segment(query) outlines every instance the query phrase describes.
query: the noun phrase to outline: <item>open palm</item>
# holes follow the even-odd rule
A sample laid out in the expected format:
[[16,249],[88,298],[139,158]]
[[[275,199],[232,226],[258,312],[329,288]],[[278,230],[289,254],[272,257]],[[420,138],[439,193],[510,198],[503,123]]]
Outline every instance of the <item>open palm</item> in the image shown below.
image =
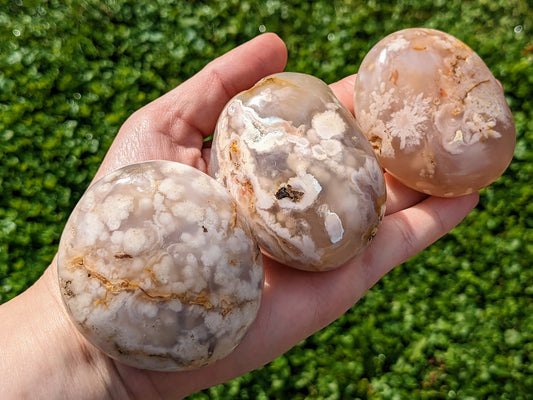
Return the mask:
[[[261,306],[256,320],[241,345],[228,357],[210,366],[189,372],[162,373],[135,369],[109,359],[75,332],[77,350],[91,362],[109,393],[138,398],[175,398],[226,381],[265,364],[286,351],[303,339],[332,322],[350,308],[375,283],[390,270],[422,250],[457,225],[477,203],[477,194],[451,199],[428,197],[404,187],[390,176],[386,176],[388,195],[386,215],[377,235],[365,253],[335,271],[316,273],[305,272],[285,267],[265,257],[265,286]],[[208,168],[209,150],[203,148],[205,138],[213,132],[218,115],[232,96],[250,87],[263,77],[284,70],[287,54],[284,44],[276,35],[266,34],[258,37],[208,64],[202,71],[175,89],[136,112],[123,125],[100,168],[97,177],[127,164],[154,159],[172,160],[191,165],[205,172]],[[331,85],[336,95],[349,109],[353,111],[353,75]],[[76,332],[74,326],[69,324],[69,330]]]

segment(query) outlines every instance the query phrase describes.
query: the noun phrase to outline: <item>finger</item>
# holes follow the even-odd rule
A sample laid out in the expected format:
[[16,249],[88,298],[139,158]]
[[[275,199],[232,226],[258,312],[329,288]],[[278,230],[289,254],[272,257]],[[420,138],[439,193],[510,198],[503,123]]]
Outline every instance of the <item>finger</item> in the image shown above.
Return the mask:
[[[288,347],[296,341],[304,338],[295,336],[302,332],[311,333],[331,323],[351,307],[380,279],[393,268],[417,254],[455,227],[476,206],[478,199],[477,193],[457,198],[445,198],[431,197],[410,208],[385,217],[383,222],[370,246],[363,255],[355,258],[339,269],[323,273],[307,273],[284,268],[288,271],[276,270],[278,277],[265,291],[265,297],[269,299],[275,309],[259,311],[268,313],[279,319],[284,315],[301,315],[300,321],[277,321],[289,324],[293,327],[284,332],[285,337],[275,338]],[[282,302],[301,308],[290,313],[282,312],[285,306]],[[307,284],[298,286],[294,283],[303,281]],[[271,275],[267,269],[267,279]],[[305,289],[297,291],[298,287]]]
[[365,287],[369,288],[395,266],[399,265],[420,252],[431,244],[450,231],[475,207],[479,199],[478,192],[455,198],[444,198],[431,196],[412,207],[396,212],[385,217],[377,234],[364,256],[363,261],[366,271]]
[[205,138],[212,133],[221,110],[231,98],[242,91],[248,89],[263,77],[283,70],[287,60],[287,50],[282,40],[276,34],[268,33],[259,36],[231,51],[210,63],[194,77],[159,99],[155,107],[166,110],[161,123],[172,123],[169,130],[172,136],[178,136],[189,128],[199,130]]
[[413,206],[428,197],[427,195],[409,188],[401,183],[389,173],[385,173],[385,179],[387,187],[386,215],[393,214],[399,211]]
[[204,137],[209,135],[213,130],[220,112],[229,99],[239,92],[250,87],[264,76],[283,70],[287,57],[287,50],[282,40],[274,34],[269,33],[257,37],[209,63],[203,70],[171,91],[137,111],[124,123],[107,154],[95,178],[97,179],[106,173],[128,164],[154,159],[178,161],[195,167],[205,172],[207,168],[201,151]]
[[336,96],[345,106],[353,115],[354,113],[354,89],[356,74],[346,77],[336,82],[331,84],[330,87],[333,91]]

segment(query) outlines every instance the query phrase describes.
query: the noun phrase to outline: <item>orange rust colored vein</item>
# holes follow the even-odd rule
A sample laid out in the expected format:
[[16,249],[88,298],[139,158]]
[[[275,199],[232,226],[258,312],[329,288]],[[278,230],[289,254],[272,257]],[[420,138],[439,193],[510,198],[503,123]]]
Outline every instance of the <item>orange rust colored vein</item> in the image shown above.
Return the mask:
[[[93,303],[97,306],[102,304],[107,306],[107,297],[110,292],[116,294],[122,292],[128,292],[139,291],[151,300],[162,301],[178,300],[185,305],[195,305],[200,306],[209,311],[214,311],[224,316],[231,312],[234,306],[233,302],[222,300],[220,306],[213,305],[209,299],[206,291],[203,291],[198,294],[184,293],[180,294],[176,293],[160,293],[142,288],[140,283],[121,278],[117,279],[109,279],[102,274],[91,269],[84,261],[82,257],[73,260],[72,265],[77,268],[81,268],[86,271],[89,278],[97,279],[102,285],[106,287],[106,293],[103,299],[97,300]],[[151,279],[155,279],[152,272]],[[148,269],[150,274],[152,269]]]
[[397,81],[399,76],[399,73],[397,69],[395,69],[391,74],[389,78],[389,81],[392,81],[394,85],[397,85]]
[[466,91],[465,95],[464,95],[462,100],[464,101],[471,91],[472,91],[477,87],[481,85],[481,84],[488,83],[491,81],[487,79],[479,82],[473,85],[470,89]]

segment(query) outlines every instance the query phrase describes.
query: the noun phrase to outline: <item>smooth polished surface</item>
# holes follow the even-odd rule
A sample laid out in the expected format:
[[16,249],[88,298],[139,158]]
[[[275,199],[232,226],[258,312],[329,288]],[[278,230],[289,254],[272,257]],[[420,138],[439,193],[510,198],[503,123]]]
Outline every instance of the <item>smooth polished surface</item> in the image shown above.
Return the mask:
[[88,340],[115,359],[138,368],[168,371],[191,369],[211,363],[230,353],[238,344],[255,318],[260,302],[264,278],[261,255],[246,222],[237,214],[236,205],[223,187],[207,175],[189,166],[169,161],[152,161],[127,166],[106,176],[89,188],[76,207],[67,223],[59,246],[58,259],[59,282],[64,301],[75,324]]
[[512,158],[516,139],[513,118],[501,87],[481,58],[469,47],[451,35],[437,30],[418,28],[412,28],[393,33],[377,43],[365,57],[360,67],[355,85],[354,106],[357,120],[363,132],[371,142],[382,166],[404,184],[418,191],[439,196],[452,197],[470,193],[490,184],[504,172]]
[[260,246],[264,252],[280,262],[302,270],[322,271],[336,268],[361,252],[375,234],[384,212],[386,193],[383,173],[369,143],[360,132],[352,115],[338,100],[326,84],[317,78],[303,74],[286,72],[265,77],[252,88],[239,94],[227,104],[218,121],[211,151],[210,174],[225,186],[236,200],[251,223]]

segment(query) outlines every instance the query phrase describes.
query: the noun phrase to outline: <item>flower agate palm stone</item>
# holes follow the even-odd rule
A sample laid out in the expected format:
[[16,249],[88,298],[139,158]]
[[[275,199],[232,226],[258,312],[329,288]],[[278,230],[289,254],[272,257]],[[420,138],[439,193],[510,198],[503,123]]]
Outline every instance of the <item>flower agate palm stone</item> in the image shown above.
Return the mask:
[[516,140],[514,122],[501,87],[481,58],[469,47],[451,35],[437,30],[418,28],[412,28],[393,33],[377,43],[365,57],[360,67],[355,84],[354,105],[357,120],[363,132],[371,142],[383,167],[404,184],[416,190],[437,196],[452,197],[470,193],[488,185],[503,173],[512,159]]
[[252,88],[237,95],[224,108],[217,123],[211,151],[210,173],[227,188],[251,223],[254,233],[263,252],[281,263],[303,270],[322,271],[336,268],[361,252],[375,234],[383,215],[386,193],[383,173],[369,143],[360,132],[351,113],[341,104],[326,84],[317,78],[305,74],[285,72],[265,77]]
[[229,354],[239,343],[256,316],[263,288],[263,271],[261,255],[247,223],[237,212],[236,205],[224,188],[210,177],[188,166],[168,161],[152,161],[127,166],[104,177],[88,189],[70,216],[60,242],[58,256],[59,282],[64,302],[73,321],[85,337],[108,355],[122,362],[139,368],[164,371],[188,370],[211,363]]

